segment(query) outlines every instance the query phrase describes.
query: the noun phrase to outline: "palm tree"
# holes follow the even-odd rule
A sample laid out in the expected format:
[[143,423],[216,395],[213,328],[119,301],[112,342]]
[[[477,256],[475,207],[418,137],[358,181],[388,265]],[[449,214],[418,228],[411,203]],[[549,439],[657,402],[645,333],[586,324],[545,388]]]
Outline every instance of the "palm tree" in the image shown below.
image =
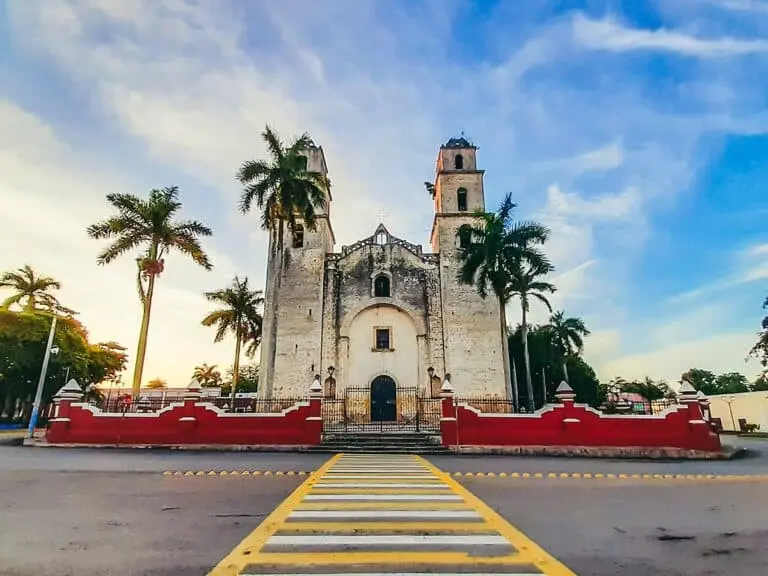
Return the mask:
[[40,309],[54,311],[62,308],[58,300],[50,292],[61,288],[61,283],[49,276],[37,275],[30,265],[25,265],[17,270],[6,272],[0,276],[0,287],[9,288],[16,292],[7,298],[0,304],[0,308],[8,310],[12,305],[17,304],[25,311],[29,312]]
[[240,201],[240,211],[245,214],[250,211],[254,203],[261,211],[262,228],[271,232],[279,250],[283,245],[283,222],[287,222],[290,232],[296,231],[297,218],[301,218],[308,229],[315,230],[316,212],[325,208],[326,194],[330,189],[329,180],[323,173],[307,170],[307,159],[303,152],[315,146],[306,132],[286,147],[271,127],[267,126],[262,136],[270,156],[269,160],[250,160],[243,163],[237,174],[237,178],[244,187]]
[[458,277],[460,283],[475,286],[483,299],[491,292],[497,298],[500,310],[500,324],[505,384],[508,397],[512,399],[516,407],[518,402],[516,379],[510,379],[511,372],[506,315],[506,306],[513,294],[510,290],[514,270],[524,262],[549,268],[547,258],[536,248],[547,240],[549,233],[547,228],[533,221],[513,221],[512,213],[516,206],[511,199],[511,194],[507,194],[496,213],[479,211],[474,212],[475,225],[467,227],[461,227],[458,232],[460,243],[459,253],[461,265]]
[[231,285],[223,289],[205,293],[205,297],[211,302],[222,306],[209,314],[201,321],[204,326],[217,326],[217,331],[213,342],[220,342],[229,331],[235,334],[235,353],[233,369],[233,380],[231,394],[233,411],[239,373],[241,346],[246,345],[246,353],[250,358],[254,355],[260,341],[262,321],[260,309],[264,302],[261,290],[252,290],[248,285],[248,278],[240,280],[236,275]]
[[[544,293],[553,293],[557,290],[555,286],[539,278],[551,272],[554,268],[546,261],[532,263],[525,263],[517,267],[512,273],[507,289],[508,298],[516,297],[520,299],[522,315],[522,334],[528,402],[528,408],[530,412],[535,409],[530,365],[530,359],[528,347],[528,334],[527,315],[530,310],[531,299],[534,298],[542,302],[551,313],[552,307]],[[547,402],[547,394],[546,385],[543,383],[543,403]]]
[[198,221],[190,220],[178,221],[174,218],[183,205],[178,199],[179,191],[176,186],[151,190],[147,199],[128,194],[113,193],[106,196],[107,200],[117,211],[116,215],[88,227],[87,231],[90,237],[96,239],[115,239],[98,257],[98,264],[103,265],[109,264],[120,256],[137,249],[141,249],[141,256],[137,258],[137,287],[143,307],[143,313],[132,385],[134,398],[139,394],[146,351],[151,308],[156,278],[164,271],[164,256],[172,250],[177,250],[207,270],[212,269],[212,265],[202,248],[199,238],[212,235],[211,230]]
[[218,386],[221,384],[222,376],[216,365],[209,366],[205,363],[194,368],[193,375],[193,379],[200,383],[201,387],[207,387]]
[[164,389],[168,387],[167,381],[162,378],[158,377],[149,381],[146,388],[155,389]]
[[563,360],[563,366],[565,381],[569,381],[566,361],[570,357],[582,354],[584,342],[583,338],[591,334],[586,327],[582,319],[577,317],[568,317],[566,318],[563,311],[558,311],[550,316],[550,321],[548,325],[544,327],[549,333],[552,344]]

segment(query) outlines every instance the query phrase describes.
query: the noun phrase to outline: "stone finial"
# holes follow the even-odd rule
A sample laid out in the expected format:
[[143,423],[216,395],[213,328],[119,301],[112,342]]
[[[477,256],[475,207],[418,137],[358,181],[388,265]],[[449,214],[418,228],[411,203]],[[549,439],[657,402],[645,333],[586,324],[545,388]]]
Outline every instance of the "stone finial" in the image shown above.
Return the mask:
[[678,398],[681,403],[698,402],[697,390],[687,381],[683,381],[683,382],[678,391]]
[[565,381],[561,381],[556,390],[555,396],[559,401],[563,402],[570,401],[575,401],[576,395],[571,386]]
[[202,395],[201,391],[202,387],[200,383],[197,379],[192,379],[186,388],[186,391],[184,395],[184,400],[195,400],[200,399]]
[[454,389],[451,383],[451,376],[450,374],[446,374],[441,388],[441,393],[453,393]]
[[309,390],[311,394],[322,394],[323,390],[319,374],[315,374],[314,378],[312,382]]
[[72,378],[55,394],[54,399],[59,400],[80,400],[83,395],[83,390],[75,379]]

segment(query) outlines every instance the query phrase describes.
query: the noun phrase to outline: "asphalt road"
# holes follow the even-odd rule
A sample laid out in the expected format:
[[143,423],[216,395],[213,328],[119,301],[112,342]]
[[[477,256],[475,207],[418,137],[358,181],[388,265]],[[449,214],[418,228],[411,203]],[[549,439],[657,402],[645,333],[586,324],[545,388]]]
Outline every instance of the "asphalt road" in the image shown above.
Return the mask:
[[[0,573],[4,576],[138,576],[203,575],[244,538],[303,480],[303,476],[194,477],[162,476],[163,470],[241,470],[310,471],[318,468],[328,457],[320,454],[195,452],[178,451],[47,449],[0,445]],[[461,482],[512,523],[581,576],[647,576],[696,576],[732,573],[741,576],[763,576],[768,573],[768,482],[601,480],[566,480],[457,477]],[[562,472],[768,474],[768,441],[740,441],[752,448],[753,456],[728,462],[642,462],[547,458],[487,457],[430,457],[431,461],[446,471]]]
[[298,477],[164,477],[156,473],[34,472],[16,472],[2,471],[0,479],[0,575],[12,576],[200,576],[205,574],[268,515],[303,480]]
[[545,480],[534,482],[482,479],[463,479],[462,483],[519,529],[581,576],[703,576],[729,574],[741,576],[766,576],[768,569],[768,482],[726,484],[717,482],[668,483],[636,482],[605,482]]

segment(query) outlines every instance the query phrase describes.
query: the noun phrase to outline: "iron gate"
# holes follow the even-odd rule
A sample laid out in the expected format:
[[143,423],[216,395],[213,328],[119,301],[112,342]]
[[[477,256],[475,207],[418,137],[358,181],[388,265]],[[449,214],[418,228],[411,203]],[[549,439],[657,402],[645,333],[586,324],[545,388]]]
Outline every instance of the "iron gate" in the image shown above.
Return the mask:
[[393,396],[368,387],[354,387],[345,389],[341,398],[335,399],[323,399],[323,415],[324,431],[328,433],[349,432],[413,432],[438,433],[441,414],[441,399],[421,395],[417,387],[409,388],[396,387]]

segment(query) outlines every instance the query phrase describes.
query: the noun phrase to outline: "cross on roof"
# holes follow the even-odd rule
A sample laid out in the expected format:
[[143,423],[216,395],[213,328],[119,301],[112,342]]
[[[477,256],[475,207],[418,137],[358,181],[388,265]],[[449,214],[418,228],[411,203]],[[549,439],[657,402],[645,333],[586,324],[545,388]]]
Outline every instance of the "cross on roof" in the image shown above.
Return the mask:
[[388,217],[388,213],[386,210],[382,209],[378,209],[374,214],[378,217],[380,225],[381,224],[383,224],[385,218]]

